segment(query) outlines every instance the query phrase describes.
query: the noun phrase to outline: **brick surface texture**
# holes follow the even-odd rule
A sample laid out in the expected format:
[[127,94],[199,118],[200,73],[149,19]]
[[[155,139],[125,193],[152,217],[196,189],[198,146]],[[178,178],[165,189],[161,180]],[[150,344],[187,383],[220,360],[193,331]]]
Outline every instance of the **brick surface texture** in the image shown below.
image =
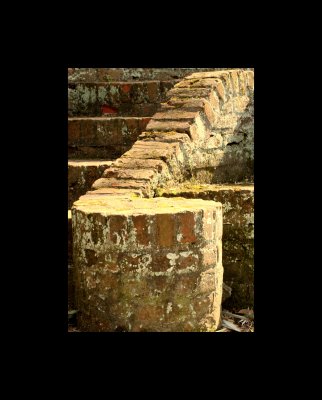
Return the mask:
[[174,68],[167,71],[147,70],[138,71],[141,80],[136,80],[135,71],[110,68],[106,82],[102,82],[102,70],[88,71],[70,68],[69,73],[69,158],[98,158],[110,161],[106,168],[97,167],[95,180],[72,206],[73,247],[76,299],[80,327],[86,331],[163,331],[168,332],[215,331],[220,324],[221,303],[224,262],[225,278],[240,294],[232,301],[238,303],[238,298],[252,306],[253,276],[253,192],[236,189],[210,190],[207,198],[205,188],[189,198],[174,197],[164,198],[167,188],[182,186],[185,182],[215,185],[251,184],[253,180],[254,141],[254,72],[250,69],[231,69],[199,71],[188,71],[182,76],[173,77]]
[[[84,196],[73,206],[72,213],[74,233],[74,260],[76,275],[77,307],[80,311],[79,321],[81,329],[88,331],[116,331],[120,330],[135,332],[151,331],[168,332],[213,331],[219,326],[220,318],[223,271],[221,259],[222,205],[213,201],[157,198],[151,199],[108,198],[94,199],[89,196]],[[207,262],[203,262],[207,253]]]

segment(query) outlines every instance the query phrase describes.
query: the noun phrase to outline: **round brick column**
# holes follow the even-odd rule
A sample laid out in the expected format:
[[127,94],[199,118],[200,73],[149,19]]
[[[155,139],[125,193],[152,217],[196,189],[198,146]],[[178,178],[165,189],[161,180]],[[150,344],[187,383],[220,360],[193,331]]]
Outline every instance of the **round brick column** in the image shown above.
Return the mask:
[[112,196],[103,196],[95,198],[89,195],[74,203],[72,212],[76,301],[79,312],[79,328],[84,331],[182,332],[191,331],[214,331],[218,326],[220,318],[223,274],[222,261],[222,205],[213,201],[207,201],[199,199],[167,198],[116,198]]

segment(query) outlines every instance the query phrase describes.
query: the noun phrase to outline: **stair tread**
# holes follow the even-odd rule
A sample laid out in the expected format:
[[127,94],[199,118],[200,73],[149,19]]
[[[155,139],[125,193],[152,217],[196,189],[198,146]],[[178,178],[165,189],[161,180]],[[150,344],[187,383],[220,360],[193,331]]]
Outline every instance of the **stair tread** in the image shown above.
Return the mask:
[[110,160],[92,159],[69,159],[68,161],[68,165],[73,166],[97,166],[106,164],[110,164],[115,160]]

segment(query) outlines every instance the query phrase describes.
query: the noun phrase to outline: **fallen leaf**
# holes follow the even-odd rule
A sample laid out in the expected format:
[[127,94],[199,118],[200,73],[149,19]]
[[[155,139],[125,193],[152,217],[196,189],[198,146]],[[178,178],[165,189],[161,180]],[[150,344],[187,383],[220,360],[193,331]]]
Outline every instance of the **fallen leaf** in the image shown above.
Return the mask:
[[223,318],[222,323],[223,326],[238,332],[241,332],[241,329],[235,324],[234,323],[224,319]]

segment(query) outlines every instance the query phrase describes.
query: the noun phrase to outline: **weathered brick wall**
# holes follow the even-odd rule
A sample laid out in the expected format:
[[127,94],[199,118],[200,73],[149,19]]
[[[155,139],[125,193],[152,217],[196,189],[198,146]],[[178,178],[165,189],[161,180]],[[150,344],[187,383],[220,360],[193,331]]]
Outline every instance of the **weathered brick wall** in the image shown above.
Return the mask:
[[70,209],[75,201],[82,195],[86,193],[91,187],[94,181],[100,177],[104,171],[111,163],[110,161],[88,161],[70,160],[68,163],[68,208]]
[[153,115],[144,132],[140,136],[131,149],[124,154],[105,171],[103,177],[93,184],[93,189],[112,188],[129,188],[141,190],[143,196],[153,197],[157,188],[194,178],[201,182],[232,182],[251,181],[253,177],[253,131],[254,127],[253,104],[254,71],[228,70],[224,71],[195,73],[187,77],[167,93],[167,102],[162,104],[161,111]]
[[[102,275],[95,277],[106,265],[105,255],[118,254],[118,259],[113,261],[111,268],[116,270],[137,269],[136,256],[124,267],[121,260],[130,253],[124,238],[131,236],[127,223],[115,222],[115,238],[118,248],[114,248],[108,232],[112,215],[135,215],[139,207],[141,215],[149,215],[157,203],[153,203],[158,188],[189,180],[229,182],[252,180],[252,156],[253,124],[252,98],[254,85],[253,71],[227,70],[227,71],[195,73],[187,77],[167,93],[166,102],[162,104],[158,113],[153,115],[145,130],[134,144],[132,148],[115,161],[93,185],[92,190],[73,205],[74,254],[76,258],[77,294],[76,298],[80,312],[80,321],[87,330],[113,330],[117,329],[140,330],[139,321],[146,321],[146,330],[211,330],[219,325],[218,312],[220,308],[222,285],[221,272],[214,272],[221,262],[221,257],[210,256],[209,275],[207,281],[207,312],[200,312],[187,306],[182,313],[177,314],[173,321],[165,320],[164,314],[160,317],[162,322],[170,324],[157,323],[161,310],[156,311],[154,300],[145,298],[150,289],[145,288],[139,289],[141,278],[136,277],[134,285],[135,289],[130,298],[123,297],[122,284],[113,278],[114,286],[108,301],[99,304],[98,295],[109,290],[109,286],[101,286]],[[211,224],[210,235],[221,241],[219,217],[208,216],[202,224]],[[147,301],[147,308],[141,313],[142,302],[137,305],[136,311],[128,308],[129,301],[134,301],[134,292]],[[202,234],[198,239],[200,248],[207,254],[221,248],[206,242]],[[195,287],[199,287],[206,259],[201,257],[198,262],[198,274],[193,278]],[[105,216],[106,207],[115,202],[121,204],[124,199],[128,205]],[[177,199],[168,200],[174,214],[188,212],[188,203],[183,203],[182,208],[176,210],[175,203]],[[191,288],[183,286],[185,295],[192,304],[199,290],[191,295]],[[147,220],[142,227],[145,236],[151,238]],[[201,215],[207,214],[207,205],[198,205]],[[157,268],[160,263],[153,255],[151,268]],[[114,301],[118,305],[112,312],[107,305]],[[159,256],[162,252],[158,242],[153,242]],[[163,312],[169,292],[162,298]],[[176,274],[179,267],[171,264],[172,258],[167,257]],[[130,318],[133,312],[134,318],[126,327],[126,318]],[[211,322],[205,323],[205,315],[211,316]],[[175,247],[169,254],[177,254],[179,250]],[[194,260],[188,260],[188,265],[192,266]],[[125,285],[128,294],[129,281]],[[172,287],[168,281],[164,287]],[[184,322],[188,320],[192,323],[188,326]],[[196,306],[203,303],[198,300]],[[146,201],[143,206],[139,201]],[[186,251],[192,251],[189,246]]]
[[68,68],[68,78],[69,82],[92,82],[125,81],[129,82],[137,80],[166,80],[179,79],[194,72],[201,71],[225,70],[230,68]]
[[213,201],[157,198],[153,199],[143,199],[127,196],[108,195],[95,197],[86,195],[76,202],[72,210],[74,245],[73,251],[76,280],[76,305],[79,312],[79,326],[84,331],[123,331],[140,332],[145,331],[162,332],[215,331],[220,323],[223,272],[222,263],[222,205]]
[[141,132],[145,129],[147,124],[151,118],[123,117],[114,118],[110,117],[81,118],[69,118],[68,123],[68,144],[69,148],[68,155],[69,159],[95,159],[114,160],[130,149],[133,145]]
[[69,116],[92,116],[111,115],[145,117],[153,115],[158,110],[160,102],[164,100],[167,92],[178,80],[171,80],[169,81],[150,81],[128,82],[97,82],[69,83],[68,92],[68,112]]

